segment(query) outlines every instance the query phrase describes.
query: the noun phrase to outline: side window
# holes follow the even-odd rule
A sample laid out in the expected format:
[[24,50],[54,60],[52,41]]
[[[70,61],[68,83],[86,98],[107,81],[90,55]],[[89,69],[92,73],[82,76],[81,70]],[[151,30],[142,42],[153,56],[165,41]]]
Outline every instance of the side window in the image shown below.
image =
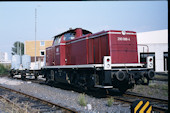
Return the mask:
[[59,39],[55,37],[54,42],[53,46],[54,45],[57,45],[57,40]]
[[56,45],[60,44],[61,38],[61,36],[57,37],[55,37],[54,44],[55,45]]
[[67,33],[65,34],[64,35],[64,40],[66,41],[71,40],[75,38],[75,33]]

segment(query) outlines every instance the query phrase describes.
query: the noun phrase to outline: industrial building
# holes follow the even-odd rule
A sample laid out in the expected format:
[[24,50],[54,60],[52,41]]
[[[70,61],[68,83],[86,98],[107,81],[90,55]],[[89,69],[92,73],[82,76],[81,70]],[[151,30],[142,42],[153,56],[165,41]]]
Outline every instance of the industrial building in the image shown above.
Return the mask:
[[0,51],[0,64],[3,64],[5,66],[10,66],[11,64],[11,62],[8,58],[8,54],[9,53],[5,52]]
[[153,56],[154,58],[154,70],[157,72],[167,72],[167,68],[168,62],[167,63],[168,55],[168,30],[167,29],[161,30],[145,32],[137,33],[138,50],[138,54],[139,58],[138,56],[140,62],[146,62],[146,57],[149,56]]
[[1,52],[0,50],[0,62],[8,62],[8,56],[7,52]]
[[[45,49],[50,46],[51,46],[53,41],[51,40],[37,40],[36,43],[36,61],[42,62],[41,63],[42,66],[44,62],[43,63],[44,57],[45,53],[46,55],[45,51],[46,53]],[[24,54],[27,55],[31,56],[31,60],[32,64],[31,62],[31,67],[34,67],[35,57],[35,41],[33,40],[31,41],[25,41],[24,43],[24,47],[25,51],[24,49]]]

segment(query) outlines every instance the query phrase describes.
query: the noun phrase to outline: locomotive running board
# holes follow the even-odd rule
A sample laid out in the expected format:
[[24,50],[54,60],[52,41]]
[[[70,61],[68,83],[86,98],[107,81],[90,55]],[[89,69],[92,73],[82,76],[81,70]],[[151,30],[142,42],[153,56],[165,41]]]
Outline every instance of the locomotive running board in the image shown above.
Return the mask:
[[[41,68],[97,68],[104,67],[104,64],[87,64],[85,65],[69,65],[55,66],[45,66]],[[111,67],[138,67],[136,66],[143,67],[144,65],[145,64],[134,63],[130,63],[128,64],[111,64]]]
[[112,86],[104,86],[100,85],[96,85],[93,87],[102,88],[109,88],[107,89],[112,88],[114,87]]

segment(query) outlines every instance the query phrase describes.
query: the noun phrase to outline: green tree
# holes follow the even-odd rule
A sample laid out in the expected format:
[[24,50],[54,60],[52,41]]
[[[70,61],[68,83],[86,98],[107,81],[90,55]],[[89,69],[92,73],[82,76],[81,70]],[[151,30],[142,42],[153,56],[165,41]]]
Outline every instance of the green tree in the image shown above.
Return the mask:
[[17,41],[13,44],[12,51],[12,53],[10,54],[15,55],[20,55],[20,52],[22,56],[24,53],[24,43]]

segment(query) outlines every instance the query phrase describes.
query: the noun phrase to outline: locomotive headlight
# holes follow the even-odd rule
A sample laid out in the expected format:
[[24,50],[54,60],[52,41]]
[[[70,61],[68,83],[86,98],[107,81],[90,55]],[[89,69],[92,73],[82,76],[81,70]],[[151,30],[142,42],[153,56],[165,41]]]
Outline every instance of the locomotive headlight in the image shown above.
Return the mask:
[[107,64],[107,68],[111,67],[110,66],[110,64]]
[[104,70],[110,70],[111,68],[111,56],[104,56],[103,61],[104,66]]
[[148,56],[147,59],[147,68],[154,68],[154,64],[153,59],[154,61],[153,56]]
[[150,62],[149,67],[152,67],[154,65],[151,63]]

